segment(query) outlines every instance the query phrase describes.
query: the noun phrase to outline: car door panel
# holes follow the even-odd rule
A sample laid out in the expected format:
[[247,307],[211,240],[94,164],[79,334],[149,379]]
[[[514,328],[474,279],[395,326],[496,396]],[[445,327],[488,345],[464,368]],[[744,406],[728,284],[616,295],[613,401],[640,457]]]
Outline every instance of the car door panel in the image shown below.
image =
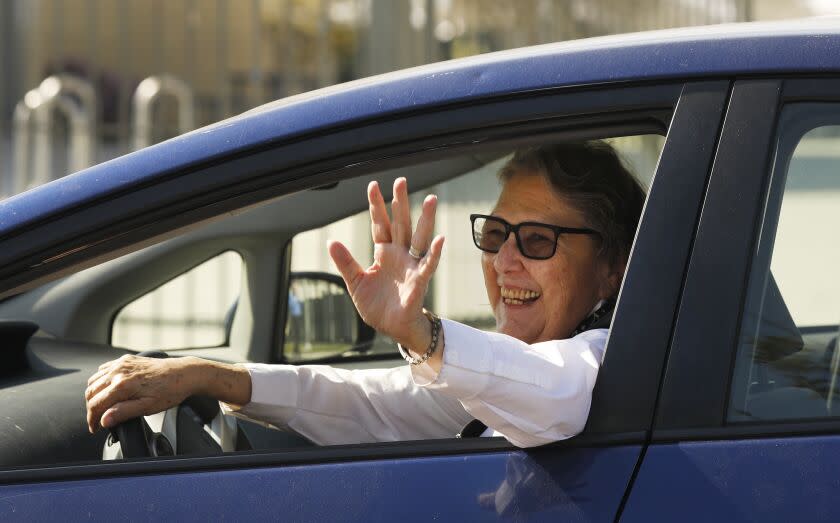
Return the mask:
[[749,521],[775,522],[840,521],[840,508],[835,501],[840,482],[836,472],[840,466],[840,438],[834,435],[816,436],[756,439],[731,439],[674,443],[654,445],[648,450],[621,518],[622,522],[674,521],[693,522],[724,521],[728,522]]
[[[679,104],[674,114],[634,248],[640,259],[627,267],[627,285],[617,304],[610,347],[596,388],[590,424],[581,436],[536,450],[514,450],[502,440],[433,442],[435,451],[413,456],[413,443],[309,449],[296,452],[167,459],[0,472],[1,518],[36,519],[54,513],[68,514],[68,519],[104,519],[117,513],[130,520],[169,517],[176,519],[272,519],[280,515],[291,520],[357,520],[376,521],[444,519],[474,521],[512,518],[523,520],[613,521],[620,510],[648,436],[666,348],[681,289],[694,226],[729,89],[728,80],[691,83],[679,89]],[[588,109],[594,114],[571,123],[601,125],[597,116],[620,120],[627,106],[672,110],[676,91],[670,82],[661,89],[617,91],[628,95],[638,91],[645,95],[636,102],[620,99],[618,116],[596,106]],[[579,94],[557,95],[563,107],[576,107]],[[320,173],[300,185],[333,180]],[[609,103],[610,97],[599,93],[597,103]],[[397,457],[389,456],[385,449],[400,449]],[[658,263],[644,263],[653,256]]]
[[[823,372],[837,347],[824,342],[836,334],[836,325],[830,333],[812,337],[818,341],[815,356],[803,351],[790,369],[792,381],[775,383],[781,375],[768,377],[737,359],[745,349],[762,364],[776,362],[773,350],[785,352],[786,337],[759,338],[756,326],[747,329],[753,280],[769,282],[759,288],[761,318],[748,321],[770,323],[777,334],[794,322],[769,271],[773,242],[763,246],[758,239],[774,239],[782,190],[793,150],[802,134],[818,125],[837,125],[837,79],[767,79],[738,80],[734,85],[704,204],[669,354],[652,437],[621,514],[621,521],[830,521],[840,521],[840,510],[833,498],[840,485],[837,476],[840,424],[825,407],[836,391],[816,392],[832,377]],[[763,417],[734,407],[734,391],[755,390],[754,396],[762,400]],[[837,166],[836,148],[822,141],[812,164]],[[796,190],[826,199],[825,187],[804,186],[801,172]],[[806,116],[799,122],[784,110],[796,106]],[[812,207],[817,200],[801,199],[799,208]],[[793,327],[797,337],[808,338],[808,330]],[[778,341],[778,345],[758,346],[762,339]],[[822,103],[808,112],[803,102]],[[838,140],[829,130],[816,136]],[[778,316],[778,300],[787,318]],[[811,331],[823,333],[824,328],[814,326]],[[802,236],[805,232],[786,230]],[[821,402],[821,411],[812,407]]]
[[628,445],[615,447],[580,449],[552,449],[358,462],[106,478],[0,487],[0,521],[46,521],[61,513],[64,521],[161,520],[255,521],[260,520],[314,521],[490,521],[514,519],[521,521],[612,521],[642,446]]

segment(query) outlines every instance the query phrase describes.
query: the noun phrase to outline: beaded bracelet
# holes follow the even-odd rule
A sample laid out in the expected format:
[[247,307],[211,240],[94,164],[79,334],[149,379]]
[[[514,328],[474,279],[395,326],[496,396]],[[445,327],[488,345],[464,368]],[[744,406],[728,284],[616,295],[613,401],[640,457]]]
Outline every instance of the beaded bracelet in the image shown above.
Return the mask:
[[403,358],[411,365],[418,365],[427,361],[434,353],[437,347],[438,338],[442,327],[442,323],[439,317],[433,313],[424,309],[423,313],[427,318],[431,325],[431,341],[429,346],[423,355],[418,358],[415,358],[411,356],[407,349],[398,343],[398,349]]

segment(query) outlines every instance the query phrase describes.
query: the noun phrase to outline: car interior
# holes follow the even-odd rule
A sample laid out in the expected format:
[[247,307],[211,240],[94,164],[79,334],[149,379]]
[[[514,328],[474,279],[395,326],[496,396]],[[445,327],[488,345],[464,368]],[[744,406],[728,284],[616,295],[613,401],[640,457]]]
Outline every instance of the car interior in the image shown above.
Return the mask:
[[[0,426],[0,463],[8,467],[26,467],[132,457],[215,453],[241,450],[290,448],[313,445],[305,437],[221,414],[217,402],[198,397],[145,420],[126,435],[88,434],[83,394],[87,380],[101,364],[127,353],[141,353],[155,357],[199,356],[226,362],[295,362],[282,340],[289,336],[291,300],[285,299],[295,278],[314,280],[303,284],[324,289],[327,282],[342,289],[331,294],[346,294],[329,264],[307,273],[293,271],[292,240],[298,235],[367,211],[365,189],[370,180],[378,180],[387,200],[394,180],[405,175],[413,198],[421,198],[447,180],[460,179],[463,196],[457,207],[465,215],[475,210],[480,195],[491,204],[499,188],[494,171],[512,149],[498,146],[459,154],[441,154],[436,160],[411,163],[288,195],[229,214],[164,241],[45,284],[0,302],[0,331],[5,339],[0,374],[0,400],[6,420]],[[240,256],[242,269],[236,297],[220,306],[227,312],[217,326],[224,334],[216,346],[169,347],[153,345],[127,348],[114,343],[115,321],[128,305],[215,257],[231,251]],[[400,365],[400,358],[389,341],[377,338],[355,315],[350,321],[350,335],[340,339],[347,343],[323,353],[309,352],[304,361],[360,368]],[[651,159],[637,175],[644,186],[648,184],[664,138],[657,135],[649,148]],[[132,450],[121,448],[119,441],[136,437],[138,429],[147,441],[130,443]],[[316,295],[321,308],[334,306],[321,289]],[[313,248],[322,258],[326,247],[321,243]],[[616,146],[621,154],[622,141],[634,139],[617,137]],[[476,176],[485,182],[482,187],[474,186]],[[148,447],[138,453],[136,445]]]

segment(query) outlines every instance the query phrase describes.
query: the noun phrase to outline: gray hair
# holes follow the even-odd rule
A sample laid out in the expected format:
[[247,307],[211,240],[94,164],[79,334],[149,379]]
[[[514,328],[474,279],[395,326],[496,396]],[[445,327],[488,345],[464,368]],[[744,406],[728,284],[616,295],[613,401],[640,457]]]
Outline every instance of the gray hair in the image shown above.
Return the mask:
[[612,266],[628,258],[645,199],[644,191],[631,173],[622,163],[614,148],[602,141],[590,141],[579,143],[563,143],[543,145],[516,150],[512,158],[500,169],[499,178],[504,183],[518,175],[536,173],[544,175],[558,195],[565,199],[582,213],[589,227],[599,232],[601,239],[600,255]]

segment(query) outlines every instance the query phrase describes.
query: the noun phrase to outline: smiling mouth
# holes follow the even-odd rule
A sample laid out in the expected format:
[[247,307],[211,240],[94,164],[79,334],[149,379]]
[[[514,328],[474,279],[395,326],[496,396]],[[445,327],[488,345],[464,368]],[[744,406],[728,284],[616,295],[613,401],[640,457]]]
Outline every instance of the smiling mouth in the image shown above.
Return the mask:
[[532,302],[539,298],[542,295],[538,292],[521,289],[510,289],[502,287],[500,289],[503,302],[507,305],[521,305]]

